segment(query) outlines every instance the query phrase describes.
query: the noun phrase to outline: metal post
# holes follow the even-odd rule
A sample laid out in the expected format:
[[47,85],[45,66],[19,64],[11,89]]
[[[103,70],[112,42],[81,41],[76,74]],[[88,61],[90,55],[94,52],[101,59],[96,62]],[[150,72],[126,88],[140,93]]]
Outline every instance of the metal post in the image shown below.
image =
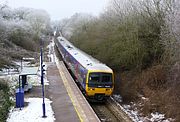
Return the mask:
[[[19,93],[20,95],[21,89],[21,85],[20,84],[21,84],[20,80],[21,82],[21,75],[19,75]],[[21,109],[21,98],[20,98],[19,102],[20,106],[20,111]],[[19,96],[21,97],[21,95]]]
[[22,67],[23,58],[21,58],[21,71],[22,73],[23,65]]
[[46,114],[45,106],[44,95],[44,85],[43,72],[43,48],[42,39],[41,41],[41,78],[42,90],[43,104],[42,102],[43,116],[42,115],[43,118],[47,117]]

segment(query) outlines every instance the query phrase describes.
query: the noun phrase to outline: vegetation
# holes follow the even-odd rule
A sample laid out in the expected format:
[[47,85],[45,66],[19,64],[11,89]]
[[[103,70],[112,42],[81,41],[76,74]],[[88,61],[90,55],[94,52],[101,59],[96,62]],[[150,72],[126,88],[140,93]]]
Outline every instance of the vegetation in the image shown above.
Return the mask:
[[0,83],[0,121],[2,122],[6,122],[7,116],[9,112],[9,110],[12,104],[12,101],[10,99],[10,92],[9,94],[10,90],[8,84],[4,81],[1,80]]
[[[26,57],[29,56],[34,57],[38,55],[35,52],[39,51],[39,46],[40,38],[41,38],[47,35],[51,32],[50,22],[50,18],[46,11],[42,10],[39,10],[24,8],[11,9],[6,5],[2,3],[0,3],[0,68],[8,68],[13,66],[12,60],[21,59],[22,57]],[[37,59],[39,58],[34,58]]]
[[[79,48],[111,67],[115,72],[116,84],[115,93],[121,94],[124,102],[130,103],[132,101],[137,103],[141,103],[142,106],[135,106],[139,108],[139,112],[143,112],[144,116],[157,111],[165,113],[167,117],[176,118],[176,121],[180,121],[180,108],[179,104],[180,98],[180,83],[179,85],[180,77],[180,59],[179,55],[180,47],[180,31],[179,29],[180,25],[179,21],[180,15],[180,4],[178,0],[145,0],[137,2],[121,0],[111,0],[111,1],[105,11],[98,17],[94,17],[82,14],[76,14],[69,19],[61,21],[58,26],[61,28],[61,33],[74,43]],[[147,98],[148,100],[144,101],[142,100],[142,96]]]

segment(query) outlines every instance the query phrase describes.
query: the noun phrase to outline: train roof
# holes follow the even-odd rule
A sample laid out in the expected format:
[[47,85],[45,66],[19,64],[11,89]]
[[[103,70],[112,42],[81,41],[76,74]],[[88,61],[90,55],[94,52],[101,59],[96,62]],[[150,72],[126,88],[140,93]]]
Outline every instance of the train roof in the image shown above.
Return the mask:
[[58,37],[59,44],[60,42],[61,44],[75,59],[84,67],[89,70],[96,70],[108,72],[112,72],[112,69],[107,66],[94,58],[93,57],[89,55],[77,48],[71,43],[63,37]]

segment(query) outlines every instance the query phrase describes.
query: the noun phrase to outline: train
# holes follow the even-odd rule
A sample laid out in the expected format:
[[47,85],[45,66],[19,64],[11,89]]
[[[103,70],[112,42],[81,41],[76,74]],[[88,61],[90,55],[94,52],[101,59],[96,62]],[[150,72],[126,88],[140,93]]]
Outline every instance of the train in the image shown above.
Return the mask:
[[114,88],[114,75],[113,70],[106,65],[102,63],[96,59],[77,48],[70,42],[65,38],[61,36],[59,36],[56,41],[56,45],[61,55],[63,60],[68,68],[71,72],[75,79],[79,85],[82,91],[88,100],[104,101],[112,95]]

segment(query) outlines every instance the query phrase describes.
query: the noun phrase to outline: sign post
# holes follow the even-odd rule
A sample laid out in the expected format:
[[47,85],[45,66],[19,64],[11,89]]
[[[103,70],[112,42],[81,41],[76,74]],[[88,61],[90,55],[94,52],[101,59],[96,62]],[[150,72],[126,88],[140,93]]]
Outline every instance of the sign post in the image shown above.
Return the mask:
[[45,105],[45,101],[44,98],[45,100],[44,96],[45,98],[44,91],[44,78],[43,80],[44,76],[44,70],[45,72],[44,67],[46,65],[43,65],[43,47],[42,38],[41,40],[41,51],[40,49],[41,57],[40,55],[41,59],[40,57],[41,61],[41,80],[42,90],[43,104],[42,102],[43,116],[41,117],[46,118],[47,117],[46,114]]

